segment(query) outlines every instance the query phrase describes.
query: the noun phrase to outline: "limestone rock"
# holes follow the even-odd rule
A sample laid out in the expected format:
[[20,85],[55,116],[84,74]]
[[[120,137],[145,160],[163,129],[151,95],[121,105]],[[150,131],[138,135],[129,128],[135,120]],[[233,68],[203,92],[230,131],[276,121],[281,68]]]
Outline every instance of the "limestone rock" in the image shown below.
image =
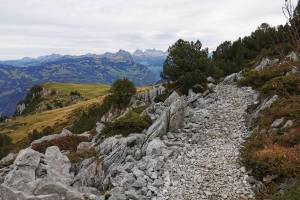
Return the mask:
[[261,70],[271,65],[272,63],[272,61],[268,58],[264,58],[255,68],[255,70]]
[[271,127],[273,128],[277,128],[281,127],[285,120],[285,118],[279,118],[281,119],[277,119],[272,123]]

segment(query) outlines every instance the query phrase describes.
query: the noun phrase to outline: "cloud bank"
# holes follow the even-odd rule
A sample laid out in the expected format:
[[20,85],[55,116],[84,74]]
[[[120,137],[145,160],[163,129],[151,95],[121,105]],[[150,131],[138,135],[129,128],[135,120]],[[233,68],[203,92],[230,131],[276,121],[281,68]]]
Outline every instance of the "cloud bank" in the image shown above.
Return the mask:
[[88,53],[100,53],[122,49],[131,51],[138,49],[155,48],[165,50],[179,38],[190,40],[201,40],[203,45],[213,49],[224,40],[233,40],[249,34],[258,27],[261,23],[266,22],[272,25],[278,25],[286,22],[281,10],[284,0],[174,0],[67,0],[0,0],[0,59],[12,59],[27,56],[34,57],[54,53],[78,55]]

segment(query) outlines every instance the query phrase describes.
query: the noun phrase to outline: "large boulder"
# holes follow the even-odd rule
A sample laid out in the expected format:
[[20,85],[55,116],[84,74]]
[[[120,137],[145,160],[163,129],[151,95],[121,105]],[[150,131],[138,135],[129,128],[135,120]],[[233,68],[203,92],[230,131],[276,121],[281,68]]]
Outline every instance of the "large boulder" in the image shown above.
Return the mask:
[[23,192],[14,190],[4,185],[0,185],[0,200],[61,200],[61,199],[58,194],[40,195],[37,196],[29,195],[24,194]]
[[256,71],[261,70],[271,65],[272,63],[272,62],[269,58],[266,58],[262,59],[262,60],[255,68]]
[[4,184],[5,185],[9,187],[15,188],[17,190],[22,191],[28,194],[31,194],[34,189],[35,188],[37,183],[36,180],[36,175],[35,173],[39,165],[42,156],[39,152],[35,151],[30,148],[28,148],[21,151],[20,152],[14,162],[14,167],[12,171],[5,177]]
[[286,56],[287,59],[293,62],[298,62],[299,60],[299,56],[294,52],[292,52]]
[[49,147],[46,151],[44,160],[45,164],[43,166],[47,173],[46,177],[53,182],[59,182],[66,185],[69,185],[72,181],[73,176],[70,173],[71,164],[67,156],[63,155],[60,151],[58,147],[54,146],[53,147]]

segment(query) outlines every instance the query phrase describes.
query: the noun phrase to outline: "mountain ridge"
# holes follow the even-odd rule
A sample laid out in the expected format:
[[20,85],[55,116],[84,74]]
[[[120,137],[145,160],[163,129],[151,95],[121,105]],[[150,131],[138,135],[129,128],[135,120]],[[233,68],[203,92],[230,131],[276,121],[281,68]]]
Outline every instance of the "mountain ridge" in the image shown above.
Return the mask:
[[[158,66],[154,58],[145,65],[141,64],[143,60],[136,60],[132,55],[132,54],[124,50],[120,50],[115,53],[106,53],[102,55],[90,54],[78,56],[60,56],[56,54],[40,57],[33,61],[30,58],[22,59],[18,61],[9,61],[15,63],[19,62],[18,66],[12,66],[4,63],[5,61],[0,62],[0,112],[4,115],[10,115],[14,114],[17,103],[23,99],[30,88],[35,85],[47,82],[78,83],[100,83],[111,84],[114,80],[122,78],[127,78],[134,82],[137,85],[151,85],[158,81],[160,78],[159,74],[162,68],[162,62],[160,61]],[[20,63],[25,60],[26,64],[22,66]],[[27,61],[30,61],[33,65],[29,66]],[[145,57],[142,59],[146,60],[149,58]],[[163,60],[160,56],[159,60]]]

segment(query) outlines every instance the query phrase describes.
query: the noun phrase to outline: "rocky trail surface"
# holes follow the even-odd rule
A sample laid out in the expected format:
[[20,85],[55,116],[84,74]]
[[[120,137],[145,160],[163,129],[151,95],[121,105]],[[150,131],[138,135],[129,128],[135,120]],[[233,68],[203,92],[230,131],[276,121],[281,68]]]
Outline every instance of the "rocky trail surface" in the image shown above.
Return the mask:
[[87,133],[75,135],[65,129],[60,135],[47,136],[32,143],[31,147],[23,150],[19,153],[13,164],[0,170],[0,200],[31,200],[35,199],[44,200],[102,200],[106,199],[111,200],[245,200],[253,199],[254,195],[246,170],[238,162],[240,148],[243,141],[250,133],[246,127],[245,116],[247,107],[256,101],[257,95],[251,88],[239,88],[232,84],[221,83],[216,86],[211,84],[210,91],[203,94],[195,94],[190,92],[189,96],[179,96],[176,92],[172,93],[165,102],[155,103],[149,99],[162,92],[163,88],[155,88],[151,93],[137,96],[134,102],[140,105],[144,102],[148,107],[143,114],[149,116],[153,121],[152,125],[141,133],[133,133],[126,137],[118,135],[106,138],[102,137],[101,133],[105,125],[97,122],[97,136],[91,136],[89,141],[81,142],[77,147],[77,153],[87,152],[93,150],[96,154],[77,163],[71,163],[67,157],[68,153],[57,146],[49,146],[44,153],[37,151],[36,147],[52,141],[64,141],[76,137],[89,137]]
[[248,88],[238,88],[232,85],[226,85],[220,84],[215,88],[215,92],[204,98],[199,98],[196,103],[186,108],[185,117],[185,127],[172,135],[176,138],[172,141],[183,141],[183,145],[178,150],[179,154],[167,160],[164,169],[170,173],[170,183],[164,185],[160,192],[160,199],[172,199],[180,200],[188,199],[193,200],[210,199],[215,200],[222,199],[251,199],[254,195],[250,185],[247,181],[248,176],[245,172],[245,168],[241,167],[238,162],[239,150],[244,139],[249,133],[245,124],[245,111],[248,105],[252,104],[256,98],[255,92]]

